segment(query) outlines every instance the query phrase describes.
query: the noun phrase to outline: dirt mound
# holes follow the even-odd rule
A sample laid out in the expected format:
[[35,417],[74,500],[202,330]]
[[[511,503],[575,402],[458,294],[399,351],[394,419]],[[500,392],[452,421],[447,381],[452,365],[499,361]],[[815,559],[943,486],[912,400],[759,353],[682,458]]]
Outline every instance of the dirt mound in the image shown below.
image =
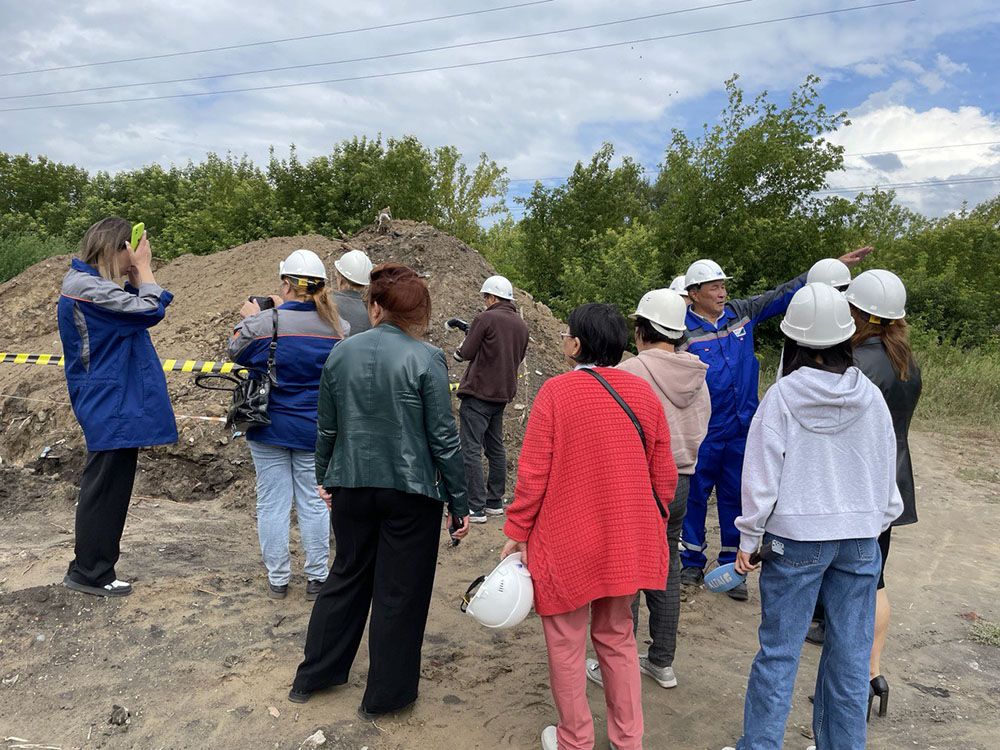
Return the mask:
[[[419,222],[394,221],[390,232],[381,235],[370,228],[342,241],[311,235],[260,240],[206,256],[185,255],[157,269],[157,281],[176,295],[165,320],[151,332],[161,358],[212,360],[225,359],[226,339],[239,319],[236,312],[247,296],[275,292],[278,263],[296,248],[311,248],[332,269],[333,260],[348,249],[363,249],[375,263],[398,262],[410,265],[426,277],[434,303],[430,341],[449,352],[461,343],[461,334],[445,332],[444,321],[455,315],[469,320],[482,309],[479,288],[493,269],[481,255],[457,239]],[[243,505],[253,496],[253,471],[243,440],[232,441],[222,424],[194,418],[223,416],[226,405],[225,395],[196,388],[191,374],[175,372],[166,375],[178,422],[179,443],[142,452],[135,494],[193,501],[222,495],[228,503]],[[49,366],[0,364],[0,459],[67,481],[77,482],[85,457],[82,434],[69,407],[62,370]],[[54,307],[69,258],[48,258],[0,286],[0,317],[7,325],[0,348],[6,352],[61,353]],[[529,326],[531,338],[515,405],[508,410],[505,437],[512,467],[520,445],[528,408],[542,382],[563,369],[558,344],[559,322],[546,307],[519,290],[515,300]],[[449,359],[452,380],[458,381],[465,367]]]

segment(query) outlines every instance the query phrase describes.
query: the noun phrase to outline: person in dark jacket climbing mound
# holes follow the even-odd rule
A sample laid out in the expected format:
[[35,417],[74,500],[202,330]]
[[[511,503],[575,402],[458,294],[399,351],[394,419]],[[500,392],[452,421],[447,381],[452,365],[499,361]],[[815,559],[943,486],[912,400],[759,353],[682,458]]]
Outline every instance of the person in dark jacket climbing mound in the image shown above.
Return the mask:
[[[757,325],[785,312],[794,293],[806,283],[806,273],[761,295],[746,299],[728,300],[726,282],[729,278],[715,261],[704,259],[693,262],[686,272],[685,282],[691,303],[687,313],[687,340],[682,349],[696,355],[708,366],[707,381],[711,397],[711,416],[707,435],[699,449],[697,467],[691,479],[687,509],[681,536],[681,583],[687,585],[700,585],[707,560],[705,527],[708,499],[714,487],[716,492],[721,541],[718,562],[723,565],[735,561],[740,537],[733,522],[741,511],[740,483],[748,428],[758,405],[759,367],[754,348],[754,332]],[[849,267],[860,263],[873,249],[865,246],[839,258]],[[748,595],[745,583],[727,592],[730,597],[744,602]]]
[[[130,243],[132,225],[120,217],[108,217],[92,225],[83,237],[79,253],[63,281],[58,307],[58,322],[65,360],[65,372],[70,400],[85,437],[89,456],[81,479],[75,526],[75,555],[62,582],[67,588],[98,596],[124,596],[132,593],[132,585],[118,578],[115,569],[120,553],[120,544],[133,487],[139,448],[177,442],[177,431],[163,371],[147,330],[161,321],[173,296],[157,284],[151,266],[151,250],[145,231],[133,252]],[[128,280],[122,289],[117,280],[123,276]]]
[[315,600],[328,572],[330,523],[328,509],[316,490],[314,458],[319,384],[324,364],[333,349],[351,328],[341,317],[326,285],[326,270],[320,258],[312,250],[297,249],[279,264],[280,294],[271,298],[277,307],[262,311],[255,300],[246,301],[240,311],[242,318],[229,341],[230,359],[259,373],[265,373],[273,337],[276,380],[270,392],[268,411],[270,425],[250,428],[247,439],[256,474],[258,538],[268,577],[267,597],[277,600],[287,596],[291,574],[289,543],[290,513],[294,502],[304,557],[307,600]]
[[428,287],[411,268],[390,263],[373,269],[367,303],[373,328],[338,344],[325,364],[320,386],[315,478],[330,509],[336,543],[336,558],[310,617],[304,657],[295,677],[288,699],[303,704],[315,691],[346,683],[370,615],[368,680],[358,714],[367,720],[402,709],[417,699],[422,645],[437,562],[443,511],[446,504],[453,538],[465,537],[469,524],[465,482],[459,437],[452,411],[445,358],[441,350],[423,341],[431,313]]

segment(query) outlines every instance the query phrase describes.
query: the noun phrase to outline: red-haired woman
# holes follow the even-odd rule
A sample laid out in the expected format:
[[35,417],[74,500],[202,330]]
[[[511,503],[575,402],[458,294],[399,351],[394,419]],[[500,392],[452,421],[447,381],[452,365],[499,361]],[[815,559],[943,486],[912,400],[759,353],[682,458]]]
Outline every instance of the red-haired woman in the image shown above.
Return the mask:
[[367,303],[373,328],[338,344],[326,363],[320,384],[315,472],[321,494],[330,506],[337,555],[312,612],[303,658],[288,698],[294,702],[306,702],[314,691],[346,683],[369,617],[370,672],[358,714],[367,719],[400,710],[416,700],[422,644],[436,566],[443,507],[447,503],[450,524],[461,523],[454,537],[465,536],[469,523],[464,470],[457,427],[452,414],[444,352],[422,341],[430,319],[430,296],[425,283],[407,266],[386,263],[372,271]]

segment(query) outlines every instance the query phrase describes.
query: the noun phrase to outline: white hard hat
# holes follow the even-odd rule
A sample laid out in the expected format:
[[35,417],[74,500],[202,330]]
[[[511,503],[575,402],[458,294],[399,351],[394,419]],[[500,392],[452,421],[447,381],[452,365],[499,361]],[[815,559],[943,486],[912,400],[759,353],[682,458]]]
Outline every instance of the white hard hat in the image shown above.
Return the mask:
[[283,261],[279,263],[279,276],[292,276],[321,279],[326,280],[326,270],[322,261],[317,254],[310,250],[304,249],[299,249],[294,251]]
[[807,283],[825,283],[841,291],[851,283],[851,275],[849,267],[837,258],[827,258],[818,261],[809,269],[806,279]]
[[795,293],[780,324],[780,328],[785,335],[802,345],[813,348],[827,348],[848,340],[855,333],[855,323],[844,295],[828,284],[822,283],[809,283]]
[[502,299],[513,300],[514,296],[512,284],[508,279],[502,276],[496,275],[488,278],[484,283],[481,290],[481,294],[489,294]]
[[[515,552],[502,560],[490,574],[474,581],[463,598],[462,609],[484,626],[491,628],[512,628],[523,621],[531,609],[533,601],[533,584],[527,568],[522,561],[521,552]],[[470,600],[469,595],[478,585],[479,589]]]
[[370,280],[373,264],[366,254],[359,250],[350,250],[342,255],[334,264],[337,271],[350,282],[366,286],[370,284]]
[[876,269],[863,272],[852,281],[845,294],[847,301],[856,308],[873,316],[889,320],[901,319],[905,317],[906,289],[899,277],[887,270]]
[[719,264],[714,261],[707,259],[700,259],[691,264],[687,270],[685,276],[685,287],[689,289],[690,287],[714,281],[720,281],[730,279],[723,271]]
[[686,276],[682,275],[674,278],[674,279],[669,286],[669,288],[684,297],[688,296],[686,285]]
[[639,302],[635,312],[628,317],[633,319],[640,317],[648,320],[654,329],[660,333],[671,338],[676,338],[684,333],[686,329],[686,320],[687,305],[680,294],[670,289],[657,289],[646,293]]

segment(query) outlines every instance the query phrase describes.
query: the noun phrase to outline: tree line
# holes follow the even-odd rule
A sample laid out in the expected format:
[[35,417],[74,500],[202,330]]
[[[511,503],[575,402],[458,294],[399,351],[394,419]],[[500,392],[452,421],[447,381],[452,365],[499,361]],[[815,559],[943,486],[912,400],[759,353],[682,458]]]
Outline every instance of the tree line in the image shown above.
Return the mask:
[[854,245],[873,244],[878,250],[865,267],[886,267],[900,274],[909,289],[909,315],[923,334],[946,344],[996,347],[1000,336],[992,309],[1000,294],[1000,197],[940,219],[929,219],[898,205],[892,192],[870,191],[851,200],[822,192],[830,175],[844,167],[844,151],[824,136],[849,123],[845,112],[830,112],[820,100],[817,77],[810,77],[780,106],[765,92],[748,99],[735,77],[726,82],[728,101],[718,120],[695,137],[673,130],[657,171],[650,174],[629,157],[617,158],[612,144],[606,144],[555,188],[537,183],[522,202],[523,218],[515,221],[505,204],[507,172],[484,154],[470,167],[455,147],[427,148],[416,139],[353,138],[336,145],[329,154],[302,161],[292,146],[285,159],[272,154],[264,169],[242,156],[208,154],[203,162],[165,168],[155,164],[111,175],[25,155],[0,154],[0,282],[42,257],[71,250],[90,224],[109,213],[145,222],[162,257],[209,253],[263,237],[314,232],[333,237],[371,223],[382,206],[391,206],[394,217],[428,222],[480,249],[504,274],[562,316],[582,301],[610,301],[627,311],[646,290],[666,285],[698,257],[715,258],[733,277],[732,292],[741,296],[765,290],[804,271],[818,258],[838,255]]

